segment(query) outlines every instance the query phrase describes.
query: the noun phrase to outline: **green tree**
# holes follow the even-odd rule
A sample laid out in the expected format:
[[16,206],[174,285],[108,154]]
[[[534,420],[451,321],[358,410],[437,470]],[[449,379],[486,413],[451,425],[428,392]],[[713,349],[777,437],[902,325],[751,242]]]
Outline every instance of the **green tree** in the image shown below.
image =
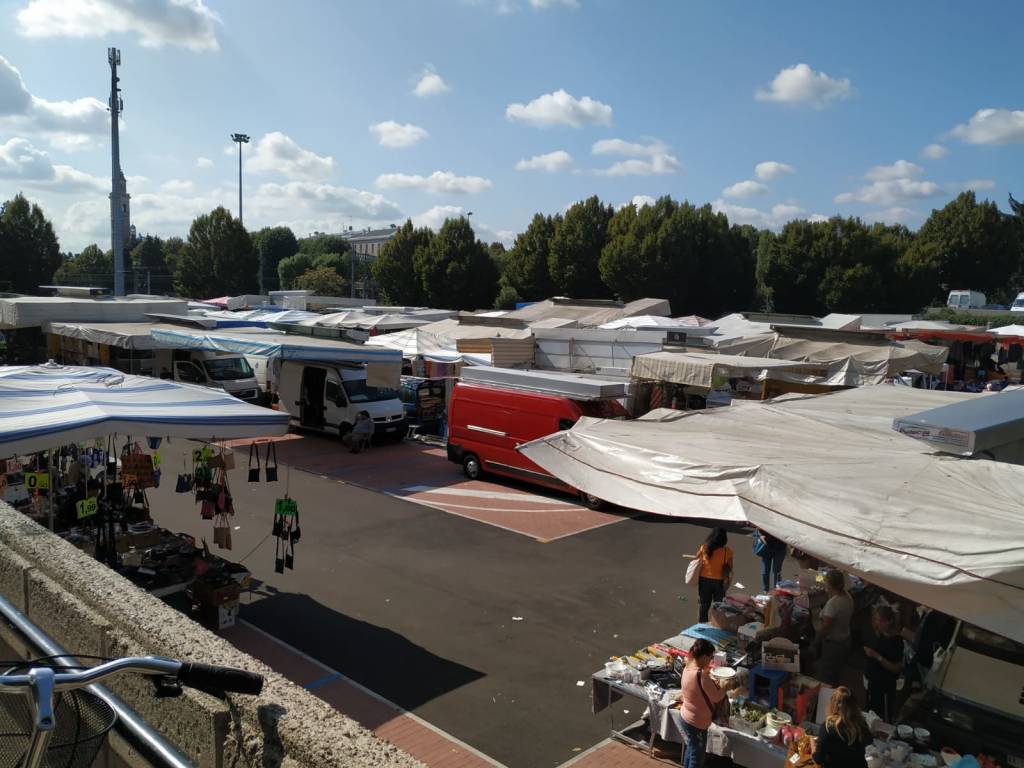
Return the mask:
[[142,292],[151,289],[155,291],[159,289],[162,283],[166,287],[166,277],[170,274],[164,257],[164,244],[159,237],[145,235],[130,253],[130,261],[135,281],[134,292]]
[[93,244],[83,249],[79,254],[67,260],[56,271],[53,276],[53,282],[59,285],[101,287],[112,289],[114,284],[113,258],[111,252],[104,252],[97,245]]
[[341,235],[318,233],[298,240],[298,251],[313,256],[328,253],[335,253],[344,254],[352,248],[348,239]]
[[497,290],[497,271],[485,244],[477,240],[471,226],[465,216],[453,219],[447,219],[426,248],[417,249],[414,264],[429,306],[459,309],[474,309],[492,306]]
[[185,241],[179,237],[169,237],[163,243],[163,257],[169,273],[173,275],[179,260],[186,246]]
[[210,213],[197,217],[191,225],[187,244],[176,266],[174,281],[176,291],[181,295],[199,298],[254,293],[257,289],[258,261],[249,235],[240,222],[223,207],[218,207]]
[[261,257],[264,271],[264,289],[269,291],[279,288],[278,271],[278,266],[283,259],[293,256],[299,251],[299,244],[292,230],[285,225],[275,227],[266,227],[253,234],[253,242],[258,256]]
[[337,297],[345,295],[347,288],[347,282],[330,266],[321,266],[310,269],[298,277],[295,282],[296,288],[303,290],[312,290],[316,295]]
[[290,290],[295,289],[295,283],[298,277],[313,268],[313,257],[309,254],[300,252],[281,260],[278,265],[279,284],[282,290]]
[[516,236],[513,246],[505,256],[501,280],[502,287],[514,290],[519,297],[535,300],[542,300],[555,294],[549,270],[550,245],[556,231],[562,220],[561,216],[546,216],[537,212],[525,231]]
[[563,222],[557,228],[551,241],[549,257],[549,270],[555,291],[560,294],[574,298],[609,298],[613,294],[601,280],[598,263],[608,237],[608,224],[613,215],[613,207],[603,205],[596,195],[575,204],[566,212]]
[[992,297],[1003,297],[1007,289],[1007,276],[1019,268],[1020,245],[1016,234],[1019,230],[1012,218],[1001,213],[993,201],[978,202],[973,191],[966,191],[940,209],[934,210],[922,226],[900,262],[900,270],[907,280],[907,289],[915,308],[931,303],[944,303],[946,294],[952,289],[968,289],[979,290]]
[[[402,306],[421,306],[427,301],[422,282],[416,272],[417,253],[426,251],[435,235],[429,228],[414,228],[411,220],[407,220],[390,239],[385,242],[371,267],[373,277],[377,283],[380,294],[385,303]],[[419,261],[425,260],[425,255],[421,255]]]
[[502,285],[494,302],[494,309],[512,310],[515,309],[516,305],[521,299],[516,289],[508,285]]
[[59,244],[51,223],[38,205],[30,203],[22,194],[16,196],[0,205],[0,285],[4,285],[6,290],[21,293],[37,293],[39,285],[49,283],[62,262]]

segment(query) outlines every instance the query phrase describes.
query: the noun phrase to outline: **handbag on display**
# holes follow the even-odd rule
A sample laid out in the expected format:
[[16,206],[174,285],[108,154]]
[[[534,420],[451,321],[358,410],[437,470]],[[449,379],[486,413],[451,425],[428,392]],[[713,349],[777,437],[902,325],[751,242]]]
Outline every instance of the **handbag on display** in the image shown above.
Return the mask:
[[230,550],[232,549],[231,529],[229,517],[225,514],[219,513],[214,520],[214,541],[220,548]]
[[276,482],[278,478],[278,469],[276,453],[276,444],[270,441],[267,446],[265,462],[265,476],[267,482]]
[[259,482],[260,478],[260,463],[258,445],[254,442],[250,444],[248,471],[248,482]]
[[216,514],[213,502],[208,500],[203,500],[201,507],[201,519],[206,520],[213,520]]

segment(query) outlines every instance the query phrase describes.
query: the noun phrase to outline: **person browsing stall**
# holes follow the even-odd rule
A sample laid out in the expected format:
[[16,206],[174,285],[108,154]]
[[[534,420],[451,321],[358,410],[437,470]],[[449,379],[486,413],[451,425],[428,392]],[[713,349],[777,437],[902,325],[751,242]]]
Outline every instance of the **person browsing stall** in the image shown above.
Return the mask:
[[904,648],[902,639],[895,631],[895,614],[892,608],[887,605],[879,605],[874,608],[872,615],[872,626],[876,636],[863,649],[867,659],[864,670],[867,696],[867,708],[887,722],[894,722],[897,682],[902,666]]
[[866,768],[865,750],[873,741],[870,730],[856,701],[849,688],[842,686],[834,691],[829,702],[827,715],[813,755],[814,762],[821,768]]
[[829,596],[827,601],[821,611],[816,640],[818,655],[816,678],[832,687],[837,684],[841,666],[849,650],[851,637],[850,627],[855,605],[845,586],[845,575],[839,570],[831,570],[826,573],[825,582]]
[[697,557],[703,560],[698,583],[699,605],[699,623],[707,623],[712,602],[724,600],[726,587],[731,577],[733,569],[733,551],[727,544],[727,533],[723,527],[714,527],[698,551]]
[[690,657],[682,672],[680,701],[686,750],[683,764],[684,768],[702,768],[706,755],[707,733],[712,723],[716,705],[726,697],[726,692],[713,681],[710,674],[710,666],[716,648],[707,640],[698,639],[690,649]]
[[753,537],[753,553],[762,560],[762,585],[764,593],[768,593],[771,588],[778,585],[781,577],[783,563],[786,557],[788,548],[785,542],[760,529],[755,529]]

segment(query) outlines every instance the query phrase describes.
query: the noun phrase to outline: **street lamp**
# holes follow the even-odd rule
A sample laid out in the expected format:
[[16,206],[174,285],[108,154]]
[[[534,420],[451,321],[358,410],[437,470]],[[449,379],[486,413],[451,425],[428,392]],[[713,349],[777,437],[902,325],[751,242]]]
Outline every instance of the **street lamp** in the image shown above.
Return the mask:
[[248,135],[240,133],[235,133],[231,134],[231,141],[238,143],[239,153],[239,184],[238,188],[239,204],[239,222],[241,225],[243,216],[242,211],[242,144],[249,143],[250,139]]

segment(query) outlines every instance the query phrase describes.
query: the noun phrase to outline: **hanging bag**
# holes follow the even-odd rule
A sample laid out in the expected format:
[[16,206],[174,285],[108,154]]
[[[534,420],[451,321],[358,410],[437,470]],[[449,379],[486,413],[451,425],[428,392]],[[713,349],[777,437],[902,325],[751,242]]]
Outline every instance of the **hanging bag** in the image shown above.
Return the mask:
[[700,575],[704,562],[704,550],[702,545],[695,557],[689,564],[686,571],[685,580],[686,585],[691,586],[696,586],[699,581]]
[[250,444],[248,471],[248,482],[259,482],[260,478],[260,465],[258,445],[254,442]]
[[755,529],[753,536],[752,551],[755,556],[762,557],[767,549],[767,543],[759,530]]
[[206,520],[213,520],[215,516],[216,512],[213,501],[203,499],[201,507],[201,519]]
[[[265,461],[265,476],[267,482],[276,482],[278,478],[278,471],[276,453],[276,444],[270,441],[267,446]],[[273,465],[270,464],[273,460]]]

